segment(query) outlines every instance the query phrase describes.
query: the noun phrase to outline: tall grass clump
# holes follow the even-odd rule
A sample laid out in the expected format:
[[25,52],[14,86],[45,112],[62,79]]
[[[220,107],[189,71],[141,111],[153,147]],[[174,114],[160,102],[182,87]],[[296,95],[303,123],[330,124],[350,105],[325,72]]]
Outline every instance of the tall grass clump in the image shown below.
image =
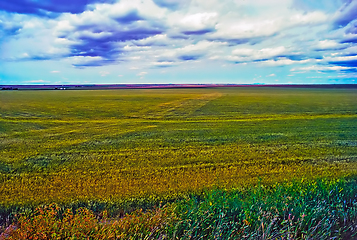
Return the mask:
[[175,219],[174,212],[167,209],[169,208],[154,209],[144,212],[140,209],[136,210],[131,213],[116,219],[110,219],[107,215],[107,211],[97,214],[86,208],[78,208],[75,212],[68,208],[64,211],[56,204],[40,207],[31,213],[24,213],[19,215],[17,222],[9,226],[0,237],[0,239],[19,239],[23,240],[32,239],[120,239],[142,239],[149,238],[154,239],[166,237],[165,233],[170,231],[169,229]]
[[219,189],[208,192],[202,196],[194,197],[177,204],[176,211],[181,220],[176,224],[173,238],[178,239],[357,239],[357,195],[356,180],[347,181],[342,179],[332,180],[323,179],[312,181],[296,181],[268,186],[259,185],[251,189],[226,191]]

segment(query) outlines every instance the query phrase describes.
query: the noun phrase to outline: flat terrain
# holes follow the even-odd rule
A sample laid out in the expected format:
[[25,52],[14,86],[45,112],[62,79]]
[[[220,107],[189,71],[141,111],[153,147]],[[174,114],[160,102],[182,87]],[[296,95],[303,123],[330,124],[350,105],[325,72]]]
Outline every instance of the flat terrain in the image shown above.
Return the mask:
[[357,89],[226,88],[211,88],[207,89],[150,89],[43,91],[0,91],[0,204],[6,206],[57,202],[62,203],[92,199],[107,200],[136,197],[175,197],[182,193],[199,191],[216,186],[230,188],[253,184],[258,181],[273,182],[294,179],[354,175],[357,171]]

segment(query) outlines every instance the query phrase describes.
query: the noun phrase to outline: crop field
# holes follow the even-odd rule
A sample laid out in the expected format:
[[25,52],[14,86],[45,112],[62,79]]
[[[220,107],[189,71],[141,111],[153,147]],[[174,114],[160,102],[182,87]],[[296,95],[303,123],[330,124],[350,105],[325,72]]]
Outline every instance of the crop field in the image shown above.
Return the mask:
[[357,90],[233,88],[221,89],[187,89],[72,91],[30,91],[1,93],[0,120],[0,180],[1,204],[17,204],[73,201],[77,199],[103,199],[121,197],[169,194],[198,190],[216,185],[234,187],[256,181],[258,177],[273,181],[295,177],[354,173],[356,169],[357,149]]
[[153,202],[179,199],[189,194],[197,194],[210,189],[241,189],[261,183],[269,185],[304,179],[311,180],[323,178],[334,179],[357,176],[357,89],[259,88],[248,87],[244,88],[169,89],[84,90],[58,91],[0,91],[0,207],[5,208],[55,203],[64,205],[76,202],[96,201],[107,202],[131,201],[135,199],[146,199]]

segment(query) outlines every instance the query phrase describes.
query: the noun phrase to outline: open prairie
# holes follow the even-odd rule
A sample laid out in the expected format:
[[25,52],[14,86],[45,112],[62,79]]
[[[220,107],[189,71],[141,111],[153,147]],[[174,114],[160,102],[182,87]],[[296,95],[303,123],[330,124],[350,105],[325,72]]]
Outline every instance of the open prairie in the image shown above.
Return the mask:
[[357,161],[357,89],[265,88],[239,88],[83,90],[46,91],[1,91],[0,97],[0,239],[355,239],[357,231],[357,190],[356,185]]
[[291,179],[349,176],[355,174],[357,169],[357,89],[226,88],[208,88],[204,89],[151,89],[76,91],[18,91],[0,92],[0,205],[5,206],[19,206],[54,202],[65,203],[76,201],[125,199],[134,197],[174,199],[184,193],[197,192],[217,186],[228,189],[254,184],[258,181],[273,183]]

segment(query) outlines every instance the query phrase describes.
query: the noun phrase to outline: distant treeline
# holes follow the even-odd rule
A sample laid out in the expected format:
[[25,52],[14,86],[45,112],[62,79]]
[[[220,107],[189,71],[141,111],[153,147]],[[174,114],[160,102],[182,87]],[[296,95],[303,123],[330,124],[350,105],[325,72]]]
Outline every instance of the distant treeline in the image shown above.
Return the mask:
[[163,89],[176,88],[206,88],[229,87],[262,87],[285,88],[345,88],[357,88],[357,84],[283,84],[279,85],[273,84],[274,85],[260,84],[118,84],[106,85],[97,84],[93,85],[5,85],[0,85],[0,90],[76,90],[80,89],[84,90],[107,89],[158,89],[165,88]]
[[16,87],[12,88],[14,87],[2,87],[1,90],[18,90],[18,88]]

